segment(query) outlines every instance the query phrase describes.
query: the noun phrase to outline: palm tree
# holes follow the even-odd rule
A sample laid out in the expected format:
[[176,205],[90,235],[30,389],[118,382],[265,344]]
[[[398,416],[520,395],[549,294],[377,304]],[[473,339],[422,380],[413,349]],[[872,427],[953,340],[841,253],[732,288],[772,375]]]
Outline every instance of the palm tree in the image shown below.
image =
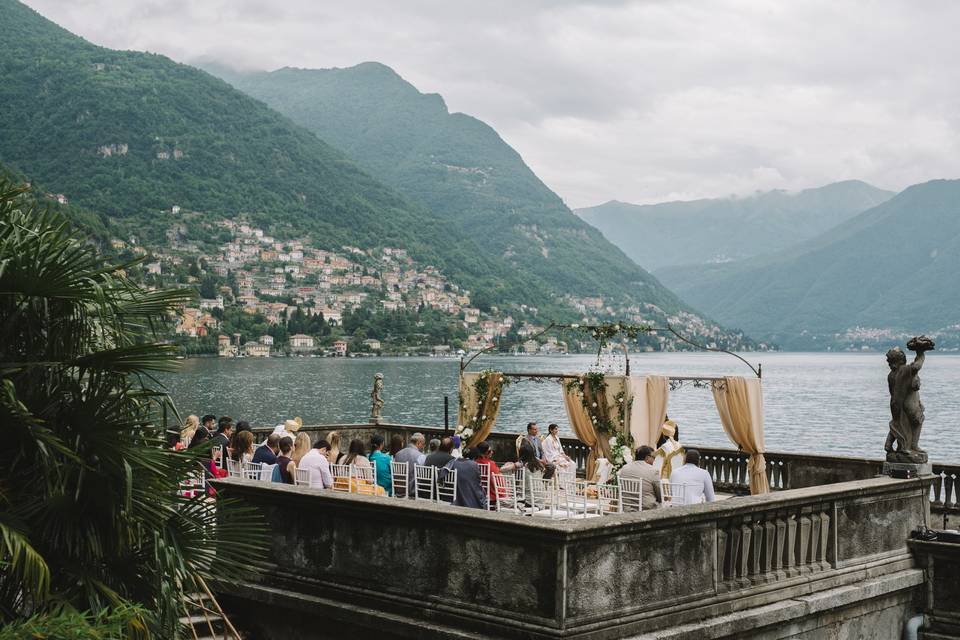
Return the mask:
[[187,289],[147,291],[124,276],[130,265],[107,263],[61,216],[42,209],[23,188],[0,179],[0,421],[4,439],[0,452],[0,624],[63,608],[98,612],[135,602],[153,613],[146,626],[162,637],[176,637],[183,593],[199,578],[224,577],[223,567],[236,567],[231,577],[242,578],[246,559],[257,554],[265,540],[260,516],[226,500],[188,499],[177,496],[178,481],[196,470],[201,452],[176,453],[165,448],[157,417],[176,410],[152,374],[176,368],[176,347],[158,342],[176,308],[193,298]]

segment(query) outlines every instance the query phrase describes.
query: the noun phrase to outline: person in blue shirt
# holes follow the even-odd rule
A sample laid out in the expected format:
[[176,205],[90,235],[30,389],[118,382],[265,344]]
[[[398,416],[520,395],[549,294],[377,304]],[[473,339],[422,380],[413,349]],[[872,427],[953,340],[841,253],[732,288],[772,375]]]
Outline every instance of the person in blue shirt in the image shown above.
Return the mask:
[[369,459],[376,469],[376,480],[378,485],[384,488],[388,496],[392,494],[392,479],[391,464],[392,460],[391,456],[382,451],[384,440],[383,436],[376,434],[371,437],[371,452],[369,455]]

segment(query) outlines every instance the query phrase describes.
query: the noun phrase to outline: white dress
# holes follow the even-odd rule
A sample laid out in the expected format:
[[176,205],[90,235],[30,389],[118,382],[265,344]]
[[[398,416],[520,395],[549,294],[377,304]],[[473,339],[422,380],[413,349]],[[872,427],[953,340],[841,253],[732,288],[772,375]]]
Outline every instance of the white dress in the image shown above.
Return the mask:
[[553,435],[549,435],[542,441],[543,454],[546,461],[554,464],[559,467],[565,468],[574,464],[572,460],[564,453],[562,444],[557,436]]

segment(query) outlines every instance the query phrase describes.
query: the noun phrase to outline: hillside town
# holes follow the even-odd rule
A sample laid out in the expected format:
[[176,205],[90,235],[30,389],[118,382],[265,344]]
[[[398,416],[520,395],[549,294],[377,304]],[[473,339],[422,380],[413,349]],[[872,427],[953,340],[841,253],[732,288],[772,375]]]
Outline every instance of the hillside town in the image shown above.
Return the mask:
[[[313,355],[340,356],[389,353],[445,356],[503,346],[504,350],[529,354],[554,354],[593,348],[588,344],[573,343],[546,333],[536,307],[520,304],[509,310],[472,307],[470,292],[453,283],[435,266],[418,264],[404,248],[388,247],[368,249],[345,245],[336,250],[314,248],[307,239],[278,239],[249,222],[226,219],[199,222],[207,241],[196,240],[199,214],[187,214],[174,205],[171,214],[184,216],[184,222],[170,227],[164,248],[145,248],[136,237],[112,241],[112,250],[145,257],[142,276],[153,286],[180,284],[197,287],[200,294],[197,304],[180,309],[173,338],[189,353],[215,354],[225,357],[266,357],[280,355]],[[612,319],[641,324],[665,316],[654,304],[619,306],[600,297],[577,298],[566,294],[559,302],[584,322]],[[680,312],[667,320],[714,347],[724,333],[693,314]],[[407,336],[358,324],[357,318],[415,317]],[[666,335],[654,335],[641,349],[669,350],[675,347]],[[443,330],[428,330],[439,323]]]

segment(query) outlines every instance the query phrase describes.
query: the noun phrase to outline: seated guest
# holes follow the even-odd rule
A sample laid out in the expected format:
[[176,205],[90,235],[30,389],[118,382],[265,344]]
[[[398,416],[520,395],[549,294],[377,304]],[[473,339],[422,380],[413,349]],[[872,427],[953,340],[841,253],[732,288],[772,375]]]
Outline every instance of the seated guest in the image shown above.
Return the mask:
[[235,430],[237,434],[243,431],[252,431],[251,426],[248,421],[242,420],[236,423],[236,428]]
[[340,464],[346,454],[340,450],[341,437],[338,431],[332,431],[327,435],[327,440],[330,444],[330,448],[327,454],[327,458],[330,464]]
[[217,433],[213,436],[214,440],[214,446],[221,446],[221,459],[218,461],[222,464],[229,454],[229,450],[234,429],[232,418],[225,416],[220,418]]
[[422,452],[420,457],[417,462],[417,464],[424,465],[427,456],[438,451],[441,441],[437,438],[432,438],[429,442],[427,447],[426,452]]
[[654,458],[654,449],[645,445],[636,449],[635,459],[622,467],[619,472],[619,477],[629,479],[641,479],[641,506],[643,510],[656,508],[662,502],[661,481],[659,474],[653,466]]
[[670,485],[683,485],[682,490],[677,486],[674,490],[674,504],[698,504],[704,501],[709,502],[716,501],[712,479],[707,471],[699,467],[700,455],[697,450],[691,449],[686,452],[685,464],[672,472],[670,479]]
[[311,450],[309,435],[305,432],[298,432],[294,440],[294,448],[291,457],[296,464],[299,465],[301,459],[307,452]]
[[189,415],[180,431],[179,440],[174,446],[177,450],[180,450],[188,448],[195,434],[200,427],[200,423],[199,418],[195,415]]
[[328,489],[333,488],[334,481],[331,473],[329,461],[327,455],[330,449],[329,443],[323,439],[319,439],[307,453],[302,458],[298,466],[299,469],[306,469],[310,470],[310,486],[312,487]]
[[391,438],[387,453],[391,458],[395,458],[396,454],[404,448],[404,444],[403,437],[398,434],[394,434]]
[[253,455],[253,433],[248,430],[237,432],[233,439],[230,457],[239,464],[252,461]]
[[480,468],[476,461],[477,455],[477,449],[466,449],[461,458],[454,459],[449,468],[457,472],[456,481],[456,497],[452,503],[456,506],[461,506],[470,508],[487,509],[488,505],[488,497],[482,487],[480,476]]
[[425,442],[425,436],[418,432],[411,435],[410,439],[407,446],[397,452],[394,456],[394,462],[407,463],[407,478],[408,480],[407,497],[414,497],[415,477],[414,464],[422,464],[421,459]]
[[376,469],[376,483],[383,488],[387,495],[392,495],[392,474],[391,465],[392,459],[389,455],[382,451],[384,440],[382,435],[376,434],[371,437],[371,452],[368,457],[370,461]]
[[211,437],[216,430],[217,419],[215,415],[207,414],[201,420],[201,425],[206,435],[200,436],[205,439]]
[[369,468],[372,466],[370,461],[366,456],[365,448],[361,440],[357,439],[352,439],[349,445],[348,451],[342,463],[348,466],[355,466],[363,468]]
[[424,464],[442,468],[454,458],[451,452],[453,448],[453,440],[449,437],[444,437],[441,441],[437,451],[428,455],[425,460]]
[[256,448],[251,461],[258,464],[265,464],[269,465],[276,464],[279,447],[280,436],[276,434],[270,434],[267,438],[264,444]]
[[548,427],[548,436],[542,441],[543,457],[544,462],[553,464],[560,468],[564,469],[575,468],[575,463],[564,451],[558,435],[559,428],[556,423],[551,423]]
[[495,504],[497,500],[497,491],[493,480],[493,476],[502,472],[496,463],[492,458],[492,449],[486,441],[478,443],[476,448],[477,456],[475,461],[479,465],[484,465],[489,467],[490,480],[488,490],[488,498],[490,504]]
[[277,458],[276,462],[280,477],[280,481],[287,484],[295,484],[295,477],[296,465],[290,456],[293,449],[293,442],[291,438],[287,437],[282,437],[279,442],[280,454]]

